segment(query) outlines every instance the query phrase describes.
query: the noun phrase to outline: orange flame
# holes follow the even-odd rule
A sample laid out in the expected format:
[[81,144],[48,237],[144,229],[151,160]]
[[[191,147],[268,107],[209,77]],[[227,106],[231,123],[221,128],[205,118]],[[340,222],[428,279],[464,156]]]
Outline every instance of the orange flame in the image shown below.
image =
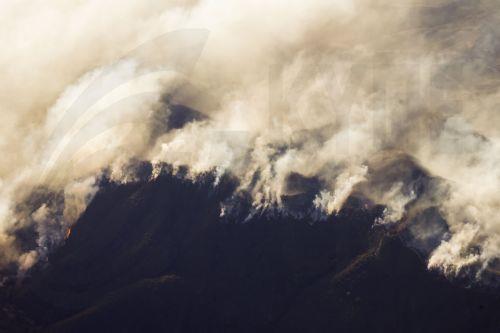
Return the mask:
[[71,234],[71,227],[69,227],[66,232],[65,239],[68,239]]

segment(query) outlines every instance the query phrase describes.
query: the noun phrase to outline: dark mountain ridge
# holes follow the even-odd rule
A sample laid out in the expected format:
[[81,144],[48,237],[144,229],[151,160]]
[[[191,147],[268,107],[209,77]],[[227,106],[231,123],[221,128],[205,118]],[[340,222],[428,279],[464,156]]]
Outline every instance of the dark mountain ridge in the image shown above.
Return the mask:
[[500,298],[496,292],[482,290],[480,286],[470,288],[459,281],[451,282],[438,273],[427,270],[423,259],[405,244],[400,233],[374,224],[384,207],[365,208],[354,196],[339,214],[313,223],[310,218],[283,214],[255,214],[244,222],[238,217],[220,217],[220,204],[233,195],[236,182],[226,176],[214,187],[212,174],[193,183],[166,171],[153,181],[143,177],[132,183],[119,185],[103,179],[100,190],[72,229],[70,236],[49,258],[47,263],[36,266],[23,281],[3,289],[2,323],[5,331],[114,332],[366,332],[497,332],[500,327]]

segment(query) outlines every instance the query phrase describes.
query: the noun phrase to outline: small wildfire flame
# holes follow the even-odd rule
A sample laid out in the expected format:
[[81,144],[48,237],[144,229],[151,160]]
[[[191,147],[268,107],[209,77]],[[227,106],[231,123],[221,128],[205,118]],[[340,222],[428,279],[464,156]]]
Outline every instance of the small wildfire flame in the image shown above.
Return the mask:
[[70,228],[72,227],[69,227],[66,232],[65,239],[68,239],[71,234],[72,229]]

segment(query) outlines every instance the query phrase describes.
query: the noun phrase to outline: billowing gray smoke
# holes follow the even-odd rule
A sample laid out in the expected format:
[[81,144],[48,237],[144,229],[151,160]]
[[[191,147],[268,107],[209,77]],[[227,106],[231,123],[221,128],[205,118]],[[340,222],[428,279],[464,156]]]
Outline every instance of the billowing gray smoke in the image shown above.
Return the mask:
[[[4,158],[0,170],[1,192],[0,223],[1,264],[17,262],[23,272],[64,239],[64,234],[85,208],[97,189],[96,180],[106,168],[114,182],[130,182],[135,176],[125,167],[131,159],[152,161],[152,179],[166,162],[174,167],[188,166],[188,177],[194,179],[203,172],[231,173],[240,180],[239,192],[251,197],[253,210],[287,209],[283,199],[314,187],[310,216],[337,214],[350,195],[365,197],[367,204],[383,204],[386,208],[378,224],[408,223],[414,245],[429,253],[428,266],[453,275],[472,268],[479,274],[485,270],[494,270],[500,255],[500,220],[498,216],[500,179],[499,95],[500,47],[500,4],[495,0],[394,1],[390,0],[232,1],[190,0],[150,1],[146,6],[134,1],[93,1],[78,3],[29,1],[4,1],[0,6],[2,23],[0,61],[2,72],[0,83],[0,152]],[[36,249],[27,251],[17,245],[15,230],[29,226],[38,234]],[[160,112],[174,112],[173,105],[187,106],[174,111],[193,121],[179,127],[172,123],[169,131],[162,130],[161,120],[174,119]],[[221,215],[231,208],[223,204]],[[294,185],[294,178],[305,184]]]

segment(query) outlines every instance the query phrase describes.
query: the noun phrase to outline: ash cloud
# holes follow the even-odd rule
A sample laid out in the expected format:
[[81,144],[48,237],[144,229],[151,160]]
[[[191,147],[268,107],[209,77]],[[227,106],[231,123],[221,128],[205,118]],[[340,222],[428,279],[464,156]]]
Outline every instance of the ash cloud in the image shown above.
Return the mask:
[[[110,1],[92,1],[78,4],[5,1],[0,12],[8,28],[0,32],[3,49],[0,53],[0,62],[5,71],[0,82],[1,136],[0,149],[5,161],[0,167],[1,192],[0,215],[0,242],[5,250],[0,263],[18,262],[24,271],[64,239],[63,235],[85,208],[98,188],[98,179],[105,173],[115,182],[135,181],[137,173],[130,169],[130,161],[139,160],[152,162],[151,180],[166,163],[194,180],[200,175],[215,172],[215,183],[225,174],[233,174],[240,182],[233,201],[223,204],[223,214],[241,197],[250,198],[252,213],[279,210],[310,214],[310,218],[338,213],[352,195],[363,198],[365,205],[385,205],[384,215],[375,223],[408,226],[408,242],[427,255],[429,266],[451,275],[495,270],[500,254],[500,222],[497,211],[500,206],[500,142],[498,130],[500,31],[499,4],[494,0],[399,1],[380,0],[292,1],[177,1],[154,1],[146,5],[126,0],[118,7]],[[64,198],[55,206],[47,199],[32,203],[28,199],[37,187]],[[31,226],[37,238],[30,248],[21,247],[15,231]]]

